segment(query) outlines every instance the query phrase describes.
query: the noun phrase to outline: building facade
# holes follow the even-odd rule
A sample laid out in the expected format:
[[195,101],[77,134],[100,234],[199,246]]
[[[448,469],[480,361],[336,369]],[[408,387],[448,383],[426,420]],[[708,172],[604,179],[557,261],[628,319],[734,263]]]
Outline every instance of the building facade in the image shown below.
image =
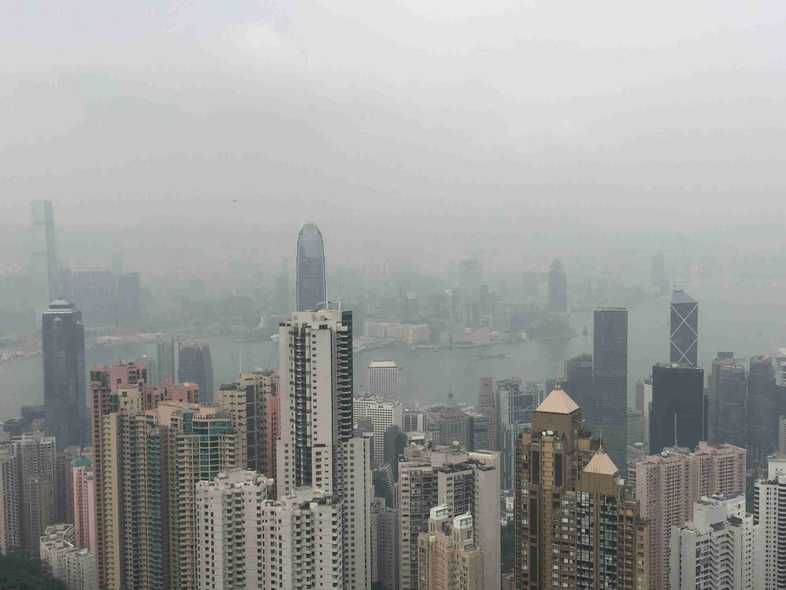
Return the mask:
[[498,588],[500,583],[500,486],[498,456],[495,452],[466,452],[457,447],[432,449],[418,445],[406,447],[404,459],[399,465],[398,509],[399,513],[399,586],[401,590],[417,589],[420,577],[418,563],[418,540],[420,533],[427,532],[432,508],[439,505],[446,505],[451,519],[469,512],[474,520],[473,540],[481,552],[483,567],[482,588]]
[[669,550],[672,531],[682,526],[693,517],[694,503],[702,497],[717,495],[735,496],[746,493],[746,453],[744,449],[730,445],[722,445],[715,447],[700,444],[694,453],[687,449],[668,449],[657,455],[652,455],[636,464],[636,497],[640,503],[641,515],[648,520],[650,535],[650,569],[653,588],[668,590],[670,583],[670,573]]
[[204,343],[190,342],[185,342],[179,344],[178,359],[178,380],[182,383],[196,383],[199,387],[199,400],[203,402],[211,402],[214,397],[214,389],[212,359],[209,345]]
[[660,453],[663,449],[677,446],[691,448],[695,448],[701,440],[706,440],[704,388],[704,376],[703,369],[685,366],[657,364],[652,368],[652,399],[649,420],[649,453],[654,454]]
[[615,464],[621,466],[625,466],[627,441],[628,363],[628,310],[623,308],[602,308],[594,310],[593,325],[593,403],[587,404],[595,408],[588,416],[588,428],[602,436],[604,445]]
[[368,390],[370,394],[386,397],[394,400],[398,400],[400,396],[400,368],[395,361],[371,361],[368,366]]
[[373,451],[372,462],[373,466],[384,464],[384,440],[385,432],[392,426],[402,427],[402,407],[400,402],[385,399],[380,396],[370,394],[354,397],[353,404],[354,421],[356,424],[360,418],[370,418],[373,430]]
[[774,590],[786,587],[786,536],[784,532],[786,528],[786,456],[782,455],[771,456],[768,465],[768,475],[766,479],[759,480],[754,483],[753,507],[757,549],[755,571],[755,590]]
[[418,569],[419,575],[418,586],[419,590],[481,590],[483,586],[483,564],[481,551],[476,545],[473,530],[473,520],[471,514],[467,513],[451,518],[449,508],[446,504],[431,508],[427,531],[418,534]]
[[43,314],[42,325],[42,340],[44,387],[44,403],[46,410],[46,430],[55,437],[59,446],[63,448],[73,445],[82,446],[88,438],[88,405],[86,399],[87,392],[85,380],[85,339],[81,313],[73,304],[63,300],[54,300]]
[[672,531],[670,542],[670,585],[672,590],[754,590],[754,557],[756,553],[753,516],[745,513],[745,495],[728,498],[721,497],[703,498],[695,503],[692,520],[681,527]]
[[328,302],[327,295],[324,245],[322,234],[316,225],[307,222],[300,230],[297,243],[296,274],[296,311],[303,311],[316,310],[326,307]]
[[675,289],[672,294],[670,313],[670,363],[692,367],[697,367],[698,353],[698,302],[681,290]]

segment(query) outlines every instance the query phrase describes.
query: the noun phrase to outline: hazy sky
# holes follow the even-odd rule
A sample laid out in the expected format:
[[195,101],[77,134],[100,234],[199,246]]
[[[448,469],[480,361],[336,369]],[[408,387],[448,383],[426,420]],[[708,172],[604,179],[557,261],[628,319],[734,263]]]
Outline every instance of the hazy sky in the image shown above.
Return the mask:
[[[397,0],[77,1],[4,0],[0,17],[0,225],[21,227],[28,223],[30,198],[52,198],[61,227],[149,228],[242,234],[252,228],[276,237],[296,234],[297,226],[308,218],[328,228],[329,244],[355,254],[368,242],[418,251],[416,244],[430,240],[464,244],[496,232],[512,240],[537,228],[655,227],[685,229],[695,225],[782,222],[786,199],[786,2],[682,1]],[[353,229],[354,246],[342,230]]]

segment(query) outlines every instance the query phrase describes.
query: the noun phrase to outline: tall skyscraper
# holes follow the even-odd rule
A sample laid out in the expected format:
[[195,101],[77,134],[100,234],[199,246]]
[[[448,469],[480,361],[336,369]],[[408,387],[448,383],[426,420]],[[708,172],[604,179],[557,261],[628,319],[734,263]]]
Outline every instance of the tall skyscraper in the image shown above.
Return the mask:
[[324,244],[322,234],[316,225],[307,222],[301,229],[298,236],[297,248],[296,277],[296,311],[316,310],[327,306],[327,295]]
[[85,372],[85,345],[84,328],[80,311],[71,303],[61,300],[54,300],[43,315],[42,334],[44,388],[44,402],[47,414],[46,421],[47,431],[55,436],[58,445],[62,448],[73,445],[82,446],[88,438],[88,429]]
[[168,383],[178,383],[176,356],[176,347],[175,340],[171,338],[160,340],[157,344],[157,350],[156,363],[158,371],[158,385],[164,385]]
[[733,590],[754,588],[754,570],[755,540],[753,516],[746,514],[744,494],[729,498],[720,497],[702,498],[695,503],[693,520],[673,531],[670,542],[670,580],[671,590]]
[[510,378],[496,382],[497,428],[500,454],[502,486],[504,490],[511,490],[513,486],[515,467],[515,448],[518,435],[531,427],[533,412],[541,400],[541,391],[529,383],[524,384],[520,378]]
[[757,551],[755,569],[756,578],[754,588],[758,590],[779,590],[786,587],[786,536],[783,531],[786,524],[786,455],[776,455],[771,457],[768,463],[768,475],[766,479],[759,480],[754,483],[754,491],[753,504]]
[[666,365],[658,364],[652,368],[652,399],[649,432],[649,452],[655,454],[667,447],[679,446],[694,449],[700,441],[706,440],[705,423],[704,378],[703,369],[677,365]]
[[563,391],[558,389],[551,392],[536,410],[531,431],[522,433],[518,439],[515,506],[515,587],[519,590],[555,590],[563,588],[616,588],[630,590],[647,587],[648,563],[646,525],[639,517],[637,504],[626,497],[618,469],[607,454],[600,449],[583,427],[580,407]]
[[776,386],[773,362],[771,357],[761,356],[750,357],[748,377],[748,449],[750,462],[757,466],[766,466],[768,457],[778,448],[778,431],[779,401],[778,390]]
[[499,444],[498,419],[496,387],[494,379],[490,377],[484,377],[480,379],[480,389],[478,399],[478,411],[485,415],[488,420],[488,450],[498,450]]
[[720,352],[713,361],[710,382],[709,416],[711,425],[709,440],[714,443],[728,443],[747,447],[748,433],[747,373],[743,362],[734,358],[731,352]]
[[368,366],[368,390],[371,394],[384,396],[395,400],[400,398],[400,368],[395,361],[371,361]]
[[470,513],[462,514],[451,518],[449,508],[446,504],[431,508],[427,531],[418,534],[418,561],[419,575],[418,586],[419,590],[473,590],[483,588],[483,567],[482,552],[475,542],[473,517]]
[[594,310],[593,353],[593,371],[594,389],[593,410],[589,415],[588,427],[604,441],[604,445],[615,464],[622,467],[626,461],[627,435],[628,349],[628,310],[623,308],[603,308]]
[[178,363],[178,380],[183,383],[196,383],[199,387],[199,398],[201,402],[209,402],[213,400],[214,392],[212,360],[209,345],[205,343],[188,342],[179,344]]
[[316,488],[338,501],[342,519],[343,585],[346,590],[366,588],[371,584],[371,506],[372,488],[369,443],[365,438],[353,438],[353,408],[352,315],[349,311],[322,310],[297,312],[279,328],[280,374],[280,437],[276,444],[276,491],[279,499],[287,498],[302,488]]
[[640,504],[641,514],[649,523],[649,538],[651,589],[669,590],[670,581],[669,552],[671,536],[675,527],[681,527],[693,517],[694,503],[702,497],[718,495],[735,496],[745,493],[746,471],[746,454],[744,449],[730,445],[712,447],[702,444],[692,453],[684,449],[671,449],[660,454],[650,456],[635,465],[636,497]]
[[37,200],[32,202],[33,249],[32,256],[32,265],[36,282],[42,282],[44,291],[41,295],[41,301],[52,301],[63,295],[60,291],[60,269],[57,254],[53,207],[51,201],[45,200]]
[[698,341],[698,303],[682,290],[676,289],[672,293],[670,323],[670,362],[676,364],[683,364],[693,367],[697,367]]
[[447,507],[449,519],[469,513],[473,520],[473,543],[481,551],[483,575],[479,588],[498,588],[500,584],[500,484],[497,453],[491,452],[465,452],[456,447],[432,449],[414,445],[405,449],[405,458],[399,465],[399,485],[398,492],[400,545],[399,554],[399,590],[417,590],[421,574],[418,561],[418,539],[420,533],[427,532],[432,508],[442,505]]
[[549,305],[548,306],[549,311],[563,313],[567,311],[567,282],[565,270],[560,260],[555,259],[552,263],[550,268],[548,286]]

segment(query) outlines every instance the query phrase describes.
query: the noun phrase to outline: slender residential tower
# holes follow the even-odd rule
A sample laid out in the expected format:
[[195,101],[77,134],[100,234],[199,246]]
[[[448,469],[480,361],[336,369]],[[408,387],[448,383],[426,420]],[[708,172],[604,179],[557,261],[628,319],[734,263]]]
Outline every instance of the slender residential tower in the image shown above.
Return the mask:
[[324,246],[322,234],[316,225],[307,222],[301,229],[298,236],[297,248],[296,307],[297,311],[315,310],[326,307],[327,301],[326,279]]

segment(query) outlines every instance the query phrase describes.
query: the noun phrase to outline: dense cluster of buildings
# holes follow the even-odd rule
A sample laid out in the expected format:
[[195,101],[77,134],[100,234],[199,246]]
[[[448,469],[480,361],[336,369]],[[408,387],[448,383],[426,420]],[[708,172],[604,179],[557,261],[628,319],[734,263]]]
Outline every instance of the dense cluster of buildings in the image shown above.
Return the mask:
[[[210,350],[206,343],[160,340],[155,357],[85,368],[85,332],[79,308],[57,297],[43,314],[44,408],[26,408],[20,419],[6,422],[0,444],[0,554],[20,550],[36,558],[71,590],[259,589],[426,590],[689,590],[775,590],[786,586],[786,418],[786,353],[743,362],[730,353],[717,353],[708,380],[698,365],[698,303],[681,290],[673,292],[668,362],[654,364],[650,378],[638,384],[632,408],[628,403],[628,310],[604,307],[594,310],[593,351],[567,360],[564,374],[544,385],[516,377],[481,379],[476,405],[408,406],[402,402],[402,367],[390,360],[372,361],[367,368],[368,391],[354,391],[353,313],[329,304],[322,233],[307,223],[298,237],[296,311],[278,324],[279,368],[240,373],[235,381],[215,387]],[[457,294],[450,294],[450,310],[475,330],[489,329],[493,296],[480,285],[478,261],[461,262]],[[548,275],[548,315],[561,322],[569,308],[564,266],[555,260]],[[407,336],[394,323],[366,326],[384,337],[426,342],[409,296]],[[660,263],[652,272],[660,289],[664,279]]]

